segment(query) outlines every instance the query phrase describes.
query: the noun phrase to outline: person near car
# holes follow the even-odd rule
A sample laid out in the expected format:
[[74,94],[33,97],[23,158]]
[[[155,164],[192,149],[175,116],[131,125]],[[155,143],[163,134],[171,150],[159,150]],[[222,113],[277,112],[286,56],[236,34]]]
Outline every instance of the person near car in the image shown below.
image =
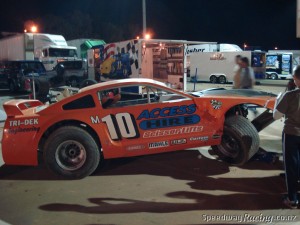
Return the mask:
[[255,83],[254,71],[253,70],[250,66],[249,63],[249,59],[246,57],[241,57],[240,62],[241,71],[240,72],[240,81],[239,88],[242,89],[252,89]]
[[235,61],[236,65],[235,65],[233,70],[234,74],[233,81],[233,87],[234,89],[238,89],[240,86],[240,74],[241,70],[240,63],[240,59],[243,57],[240,55],[236,55],[235,57]]
[[300,66],[297,66],[295,70],[294,69],[293,79],[296,86],[295,90],[289,90],[283,94],[280,93],[277,98],[274,108],[273,115],[274,119],[281,119],[284,115],[284,123],[282,139],[282,144],[284,160],[285,173],[286,185],[288,194],[284,198],[283,203],[291,208],[297,208],[299,204],[299,200],[297,195],[298,189],[298,185],[300,165],[300,88]]

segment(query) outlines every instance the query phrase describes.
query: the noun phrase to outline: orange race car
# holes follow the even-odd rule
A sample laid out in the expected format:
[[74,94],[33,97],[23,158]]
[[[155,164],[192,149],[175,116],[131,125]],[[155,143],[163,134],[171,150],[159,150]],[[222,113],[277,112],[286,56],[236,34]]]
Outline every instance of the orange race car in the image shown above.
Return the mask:
[[[76,94],[49,105],[45,105],[37,100],[13,100],[6,102],[3,106],[7,116],[3,130],[2,145],[3,161],[8,165],[38,165],[38,150],[43,152],[44,160],[48,168],[58,174],[70,179],[82,178],[91,174],[104,159],[135,156],[160,153],[185,149],[198,146],[211,146],[217,155],[223,160],[233,164],[241,165],[248,161],[257,151],[259,147],[259,137],[258,132],[273,122],[272,113],[276,95],[269,93],[251,90],[235,90],[216,89],[199,92],[187,93],[171,89],[161,82],[146,79],[123,79],[96,84],[82,89]],[[252,121],[247,120],[248,108],[252,106],[263,107],[267,109]]]

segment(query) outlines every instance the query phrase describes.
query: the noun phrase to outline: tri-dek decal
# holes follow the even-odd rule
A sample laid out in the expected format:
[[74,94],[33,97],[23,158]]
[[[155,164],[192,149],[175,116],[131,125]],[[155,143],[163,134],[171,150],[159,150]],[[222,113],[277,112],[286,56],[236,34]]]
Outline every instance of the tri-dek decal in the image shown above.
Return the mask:
[[192,105],[174,106],[173,107],[157,108],[153,109],[150,111],[146,109],[138,116],[137,120],[141,120],[144,119],[144,120],[140,122],[139,127],[143,130],[155,129],[171,127],[189,125],[196,124],[201,121],[200,120],[200,116],[199,116],[195,114],[192,114],[196,112],[196,105],[194,104],[190,104]]
[[13,120],[9,121],[9,124],[8,133],[13,134],[15,134],[25,132],[38,132],[40,129],[40,127],[38,127],[39,123],[38,119],[34,118],[36,119],[31,119],[17,120]]
[[[93,124],[97,124],[102,122],[106,124],[111,138],[113,140],[120,140],[123,138],[129,139],[136,138],[140,137],[138,126],[142,130],[146,130],[142,138],[148,138],[160,136],[165,136],[174,134],[200,132],[204,128],[201,126],[186,126],[196,124],[200,122],[200,116],[195,114],[196,110],[196,104],[189,104],[191,105],[173,106],[174,107],[157,108],[150,110],[143,110],[135,120],[133,115],[129,113],[118,113],[114,115],[110,114],[100,119],[98,116],[91,116],[90,119]],[[169,130],[158,130],[161,128],[169,128]],[[169,127],[175,127],[172,129]],[[154,131],[151,129],[156,129]],[[182,126],[184,127],[177,127]]]

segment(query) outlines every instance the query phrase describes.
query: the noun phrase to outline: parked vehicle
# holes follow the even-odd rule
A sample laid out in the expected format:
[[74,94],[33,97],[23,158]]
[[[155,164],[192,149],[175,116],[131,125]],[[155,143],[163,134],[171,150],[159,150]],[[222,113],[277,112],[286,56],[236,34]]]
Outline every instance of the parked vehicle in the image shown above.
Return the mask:
[[76,47],[68,46],[66,41],[63,36],[59,35],[36,33],[24,33],[22,34],[15,35],[0,39],[0,60],[4,61],[5,60],[40,60],[44,65],[47,70],[52,70],[58,61],[67,60],[77,58]]
[[290,79],[292,78],[293,60],[293,54],[288,52],[285,53],[281,52],[274,52],[270,53],[266,53],[266,78],[275,80],[280,78],[281,79]]
[[64,61],[58,62],[58,63],[54,68],[52,71],[48,71],[47,73],[47,77],[50,82],[54,86],[58,84],[66,85],[74,87],[79,87],[80,83],[84,80],[88,78],[87,64],[86,60],[78,59],[76,60]]
[[[55,103],[46,105],[37,100],[12,100],[4,103],[3,107],[7,115],[3,131],[2,144],[3,161],[8,165],[38,165],[38,150],[43,152],[45,163],[50,170],[68,179],[78,179],[90,175],[105,159],[146,155],[181,150],[201,146],[210,146],[220,158],[227,162],[237,165],[245,164],[259,149],[259,132],[274,121],[272,116],[276,95],[266,92],[251,90],[229,90],[221,89],[190,93],[175,90],[160,82],[149,79],[135,78],[137,79],[124,79],[99,83],[82,89],[76,94],[65,98]],[[249,104],[267,109],[251,122],[247,117]],[[139,94],[129,91],[135,88],[143,91]]]
[[35,84],[35,91],[39,94],[46,91],[47,85],[47,81],[42,78],[46,76],[46,71],[44,65],[40,61],[36,60],[21,60],[19,61],[4,61],[0,62],[0,87],[4,88],[8,88],[12,92],[23,91],[32,92],[33,88],[33,79]]

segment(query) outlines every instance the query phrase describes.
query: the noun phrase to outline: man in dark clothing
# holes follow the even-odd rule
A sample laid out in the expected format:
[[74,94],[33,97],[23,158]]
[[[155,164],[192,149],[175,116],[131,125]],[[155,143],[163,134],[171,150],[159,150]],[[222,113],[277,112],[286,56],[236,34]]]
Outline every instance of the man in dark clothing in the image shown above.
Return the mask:
[[298,196],[297,197],[298,187],[299,174],[300,164],[300,88],[300,66],[297,66],[294,72],[293,78],[296,86],[296,90],[286,91],[283,95],[279,94],[276,101],[274,110],[273,115],[274,119],[279,119],[285,116],[284,126],[283,131],[283,152],[285,168],[286,178],[286,183],[288,194],[284,199],[284,203],[291,208],[297,208],[299,203]]

